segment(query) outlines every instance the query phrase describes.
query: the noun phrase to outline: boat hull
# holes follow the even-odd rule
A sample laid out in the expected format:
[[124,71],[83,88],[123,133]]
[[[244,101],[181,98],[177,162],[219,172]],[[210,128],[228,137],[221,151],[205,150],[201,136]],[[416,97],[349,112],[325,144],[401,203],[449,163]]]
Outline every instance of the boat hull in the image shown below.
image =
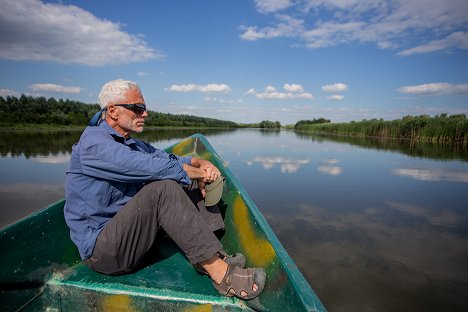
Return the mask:
[[246,257],[247,267],[264,267],[267,273],[267,283],[261,295],[254,300],[244,301],[219,295],[212,286],[210,279],[197,273],[171,239],[164,235],[159,238],[157,246],[140,270],[134,273],[115,277],[106,276],[92,271],[81,262],[76,248],[69,238],[69,232],[63,217],[64,201],[60,201],[2,229],[0,233],[0,268],[0,303],[9,310],[42,311],[46,310],[101,311],[177,311],[238,311],[242,310],[285,311],[325,311],[324,307],[281,244],[264,218],[245,190],[203,135],[196,134],[166,149],[168,152],[183,156],[192,155],[209,160],[217,166],[226,180],[222,198],[219,205],[225,220],[225,234],[220,238],[226,252],[242,252]]

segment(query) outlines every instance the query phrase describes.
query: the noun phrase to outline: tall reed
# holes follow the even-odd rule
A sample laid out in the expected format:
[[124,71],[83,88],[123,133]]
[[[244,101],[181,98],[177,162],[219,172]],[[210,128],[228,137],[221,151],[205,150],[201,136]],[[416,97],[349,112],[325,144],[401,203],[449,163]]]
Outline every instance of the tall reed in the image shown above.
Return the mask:
[[347,135],[380,137],[405,138],[424,141],[443,142],[456,142],[463,141],[468,142],[468,120],[465,114],[460,114],[448,116],[447,114],[441,114],[433,117],[427,115],[413,116],[406,116],[401,119],[386,121],[382,119],[377,119],[357,121],[353,121],[346,123],[300,124],[296,125],[295,130],[302,131],[328,133]]

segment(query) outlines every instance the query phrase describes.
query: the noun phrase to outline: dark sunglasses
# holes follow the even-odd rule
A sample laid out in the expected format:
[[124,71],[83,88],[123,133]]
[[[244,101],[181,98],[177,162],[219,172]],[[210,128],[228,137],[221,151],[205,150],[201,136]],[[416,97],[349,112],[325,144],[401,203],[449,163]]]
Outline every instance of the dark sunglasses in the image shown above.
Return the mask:
[[143,114],[146,110],[146,105],[144,104],[114,104],[114,106],[121,106],[127,109],[131,110],[135,113],[141,115],[139,114]]

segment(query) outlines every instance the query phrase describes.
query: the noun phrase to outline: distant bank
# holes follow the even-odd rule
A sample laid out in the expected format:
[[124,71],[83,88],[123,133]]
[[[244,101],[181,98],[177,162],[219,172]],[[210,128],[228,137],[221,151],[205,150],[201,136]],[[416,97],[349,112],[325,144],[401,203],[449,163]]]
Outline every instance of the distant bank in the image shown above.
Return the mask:
[[293,127],[296,131],[356,136],[378,137],[409,139],[422,141],[443,142],[468,142],[468,120],[465,114],[449,115],[445,114],[441,114],[433,117],[427,115],[413,116],[406,116],[400,119],[390,121],[386,121],[382,119],[374,119],[370,120],[354,121],[346,123],[340,123],[300,121]]
[[[76,101],[51,98],[26,96],[26,94],[19,97],[0,97],[0,128],[5,129],[45,129],[76,128],[85,127],[93,115],[100,110],[99,104],[88,104]],[[215,119],[182,114],[170,114],[150,111],[148,116],[144,122],[147,127],[199,128],[281,128],[280,122],[263,121],[259,123],[246,124],[242,124],[230,121]]]
[[[310,120],[301,120],[294,125],[284,126],[287,128],[302,132],[358,136],[367,137],[380,137],[399,138],[438,142],[468,142],[468,121],[465,114],[451,115],[441,114],[433,117],[427,115],[415,116],[406,116],[401,119],[390,121],[379,119],[356,121],[345,123],[331,123],[328,119],[321,118]],[[100,108],[98,104],[90,104],[69,100],[21,95],[20,97],[0,97],[0,129],[47,129],[82,129],[86,126],[90,119]],[[230,121],[180,114],[181,115],[155,112],[151,112],[144,122],[147,128],[167,127],[176,128],[248,128],[279,129],[283,127],[279,121],[269,121],[265,120],[258,123],[238,123]]]

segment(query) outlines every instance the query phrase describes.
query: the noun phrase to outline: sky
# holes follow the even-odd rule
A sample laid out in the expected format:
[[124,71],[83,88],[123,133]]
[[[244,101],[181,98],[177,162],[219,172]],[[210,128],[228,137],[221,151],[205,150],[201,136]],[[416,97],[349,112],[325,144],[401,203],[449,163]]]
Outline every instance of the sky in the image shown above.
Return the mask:
[[337,122],[377,118],[392,120],[408,115],[468,114],[468,0],[209,0],[192,1],[172,0],[122,1],[118,0],[80,1],[0,0],[0,96],[18,96],[22,94],[76,100],[88,103],[97,103],[100,89],[104,83],[119,78],[135,81],[141,87],[148,109],[165,113],[194,115],[251,124],[263,120],[278,121],[284,125],[307,119],[324,118]]

